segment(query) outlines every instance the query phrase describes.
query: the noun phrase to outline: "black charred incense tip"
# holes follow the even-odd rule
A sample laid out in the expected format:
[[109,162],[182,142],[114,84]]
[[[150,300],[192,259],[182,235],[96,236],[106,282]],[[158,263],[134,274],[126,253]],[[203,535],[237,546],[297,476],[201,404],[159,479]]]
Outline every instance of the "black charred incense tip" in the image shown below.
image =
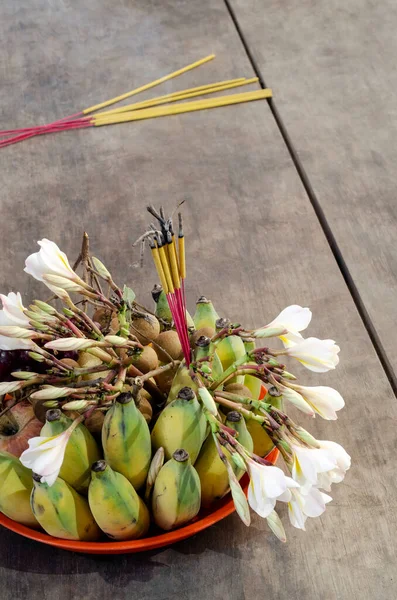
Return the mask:
[[107,464],[104,460],[99,460],[95,462],[94,462],[91,467],[91,470],[95,472],[102,472],[106,470]]
[[241,413],[240,413],[236,411],[232,411],[227,414],[227,421],[231,422],[236,423],[241,421],[242,417]]
[[189,387],[183,387],[178,393],[177,397],[180,399],[185,400],[191,400],[193,399],[195,395],[193,390]]
[[48,422],[52,422],[56,421],[60,419],[62,414],[61,410],[57,409],[51,409],[47,411],[46,412],[46,419]]
[[173,458],[178,462],[184,462],[188,460],[189,459],[189,455],[187,451],[183,449],[177,449],[173,454]]

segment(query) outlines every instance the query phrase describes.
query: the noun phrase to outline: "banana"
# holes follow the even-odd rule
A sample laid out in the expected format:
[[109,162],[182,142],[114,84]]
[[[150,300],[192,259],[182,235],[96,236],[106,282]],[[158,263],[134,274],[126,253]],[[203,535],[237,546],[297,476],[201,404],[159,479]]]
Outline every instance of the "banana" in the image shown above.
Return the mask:
[[[195,347],[195,360],[198,360],[208,355],[210,348],[210,338],[205,336],[201,336],[196,340]],[[223,372],[223,368],[219,356],[215,353],[212,360],[211,365],[207,362],[204,362],[200,365],[208,365],[211,369],[211,376],[214,381],[218,380],[221,376]]]
[[38,528],[39,524],[33,514],[30,504],[30,497],[33,486],[31,471],[22,465],[18,458],[4,451],[0,451],[0,511],[12,520],[32,528]]
[[89,487],[88,496],[89,506],[96,521],[102,531],[109,537],[116,540],[122,540],[137,539],[145,535],[149,527],[150,521],[148,509],[126,477],[115,471],[103,460],[99,460],[92,465],[91,481]]
[[[253,399],[258,400],[261,394],[262,388],[262,382],[258,378],[251,375],[245,375],[244,380],[244,384],[251,392]],[[244,342],[245,349],[246,353],[250,352],[255,349],[255,344],[254,340],[249,342]]]
[[185,387],[191,387],[196,394],[198,390],[197,384],[192,380],[190,375],[189,370],[186,366],[185,361],[182,361],[177,370],[174,378],[172,382],[171,388],[168,395],[166,404],[168,405],[176,399],[180,390]]
[[253,452],[257,455],[261,457],[265,456],[273,449],[274,445],[271,439],[265,430],[259,422],[252,419],[247,421],[247,428],[252,437],[253,443]]
[[[156,284],[152,291],[152,297],[156,305],[155,312],[155,316],[160,320],[161,330],[162,331],[166,328],[170,328],[172,324],[173,319],[166,295],[160,285]],[[186,321],[188,329],[193,329],[195,328],[193,320],[189,312],[186,309]],[[166,322],[165,326],[162,322]]]
[[102,431],[102,442],[105,459],[112,469],[124,475],[136,490],[142,487],[146,479],[151,459],[151,444],[149,428],[144,417],[137,407],[131,393],[127,392],[119,395],[115,402],[106,414]]
[[155,481],[152,500],[152,508],[154,519],[157,525],[165,530],[170,530],[186,523],[195,517],[199,511],[200,507],[200,480],[198,475],[189,458],[189,454],[183,449],[179,449],[174,452],[172,457],[161,469]]
[[[219,456],[217,448],[212,435],[210,435],[205,442],[195,465],[201,484],[201,503],[203,507],[208,508],[217,500],[223,497],[229,490],[229,480],[226,467]],[[245,422],[240,413],[234,411],[227,414],[226,425],[239,432],[237,440],[252,453],[253,442],[245,424]],[[239,480],[244,472],[240,469],[232,462],[229,451],[223,447],[224,453],[232,466],[234,472]]]
[[203,296],[201,296],[198,300],[196,304],[196,309],[195,313],[193,317],[194,324],[196,329],[200,329],[205,327],[209,327],[215,330],[215,323],[219,316],[216,312],[212,303],[212,302]]
[[271,404],[276,408],[280,410],[283,410],[283,406],[282,395],[280,391],[274,386],[270,386],[268,389],[263,401]]
[[190,387],[185,387],[180,390],[176,399],[165,407],[161,413],[152,431],[151,437],[153,446],[156,451],[160,447],[164,447],[165,455],[166,459],[170,459],[178,448],[183,448],[188,452],[192,465],[196,460],[207,433],[207,422],[201,406],[192,388]]
[[[100,456],[99,450],[96,442],[92,435],[83,424],[79,424],[72,434],[67,444],[63,463],[59,475],[64,480],[80,493],[87,493],[90,477],[90,469],[93,462],[99,460]],[[50,437],[60,434],[64,431],[71,425],[73,421],[62,413],[59,409],[52,409],[47,411],[46,416],[46,422],[41,431],[40,436]]]
[[70,485],[59,477],[51,487],[47,484],[40,482],[41,476],[33,473],[33,480],[34,486],[31,495],[31,505],[33,513],[42,527],[49,535],[64,539],[86,541],[96,541],[100,536],[101,532],[93,517],[86,499],[75,491]]
[[[239,336],[232,335],[221,340],[217,345],[216,352],[221,361],[224,372],[238,359],[242,357],[246,354],[244,343]],[[228,383],[244,383],[244,375],[240,375],[229,380]]]

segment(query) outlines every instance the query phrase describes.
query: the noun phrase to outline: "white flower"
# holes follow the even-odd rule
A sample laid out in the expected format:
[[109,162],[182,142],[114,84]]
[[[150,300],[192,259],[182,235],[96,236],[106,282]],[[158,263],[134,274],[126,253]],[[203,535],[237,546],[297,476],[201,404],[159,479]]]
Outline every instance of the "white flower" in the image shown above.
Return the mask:
[[[23,326],[29,325],[29,319],[24,313],[24,308],[20,293],[15,293],[11,292],[6,296],[2,294],[0,296],[4,310],[0,310],[0,326],[11,327],[15,326],[19,328]],[[0,349],[5,350],[28,349],[35,345],[29,340],[19,338],[11,337],[5,334],[0,334]],[[12,334],[14,330],[8,330]]]
[[298,305],[292,305],[287,307],[274,319],[266,326],[256,331],[255,337],[270,337],[275,335],[279,336],[281,340],[287,344],[290,336],[292,340],[298,340],[302,337],[299,332],[307,328],[312,318],[312,314],[309,308],[304,308]]
[[255,461],[249,460],[247,462],[250,479],[248,494],[248,501],[252,509],[263,518],[267,518],[272,512],[277,500],[288,502],[291,497],[290,488],[300,487],[294,480],[284,474],[282,470],[277,467],[258,464]]
[[[25,271],[36,279],[43,282],[56,294],[63,299],[69,296],[63,287],[67,288],[67,280],[75,283],[84,286],[84,282],[81,279],[73,270],[70,265],[66,254],[62,252],[55,243],[47,239],[43,239],[37,242],[41,247],[40,251],[29,256],[25,262]],[[50,282],[47,278],[48,275],[58,276],[56,284]]]
[[284,399],[288,401],[295,406],[304,413],[309,415],[313,417],[315,416],[315,412],[310,404],[308,404],[301,394],[294,390],[279,383],[277,386],[281,392]]
[[44,348],[55,350],[65,351],[78,350],[82,350],[99,345],[97,341],[84,338],[79,338],[72,337],[68,338],[61,338],[46,343]]
[[2,396],[6,394],[10,394],[14,392],[23,388],[24,386],[24,381],[12,381],[8,382],[0,382],[0,396]]
[[337,418],[336,411],[338,411],[344,407],[345,403],[340,393],[331,387],[325,386],[321,386],[307,387],[291,383],[290,385],[292,389],[296,391],[313,410],[323,418],[327,420],[336,420]]
[[63,462],[66,449],[70,437],[74,430],[81,421],[80,417],[73,422],[71,426],[59,435],[48,437],[34,437],[28,440],[29,448],[21,454],[20,460],[23,465],[31,470],[41,476],[41,482],[45,482],[51,487],[57,479]]
[[295,358],[311,371],[322,373],[335,368],[339,361],[338,353],[340,349],[332,339],[322,340],[312,337],[303,340],[287,348],[281,353]]
[[294,444],[290,444],[293,454],[292,478],[303,487],[307,488],[308,486],[317,485],[318,481],[318,474],[328,472],[334,469],[337,465],[337,460],[328,450],[321,448],[308,448],[300,446]]
[[330,492],[332,483],[339,483],[344,479],[346,472],[350,469],[351,463],[351,458],[342,446],[332,441],[318,440],[321,449],[325,450],[335,458],[336,462],[336,467],[328,472],[320,473],[318,476],[318,487]]
[[291,524],[295,527],[299,529],[305,530],[305,522],[308,517],[317,517],[324,513],[326,508],[326,504],[332,500],[332,498],[312,486],[305,494],[302,490],[292,489],[291,492],[291,499],[288,504],[288,511]]

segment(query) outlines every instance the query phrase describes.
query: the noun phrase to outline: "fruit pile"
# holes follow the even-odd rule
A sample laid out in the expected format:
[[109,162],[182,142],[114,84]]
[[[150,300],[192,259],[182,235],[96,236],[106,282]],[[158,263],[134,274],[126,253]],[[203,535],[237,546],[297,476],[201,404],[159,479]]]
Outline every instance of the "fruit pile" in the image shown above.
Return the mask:
[[[321,515],[331,498],[322,490],[329,491],[331,484],[342,480],[351,460],[342,447],[333,442],[317,440],[284,412],[284,399],[307,414],[333,420],[344,403],[341,395],[330,387],[302,387],[279,359],[290,355],[312,371],[323,372],[336,367],[339,349],[332,340],[304,339],[300,332],[308,326],[312,312],[299,306],[290,306],[266,326],[250,330],[219,316],[210,300],[199,298],[193,319],[186,309],[185,293],[184,238],[180,216],[177,248],[171,221],[150,207],[159,224],[139,238],[144,245],[148,240],[161,283],[153,288],[154,310],[143,307],[130,287],[119,288],[103,263],[90,255],[86,235],[77,265],[71,268],[67,256],[52,242],[42,239],[40,251],[27,258],[25,270],[50,288],[58,304],[36,300],[26,310],[19,294],[2,295],[3,309],[0,314],[0,512],[29,527],[43,529],[51,536],[74,540],[137,539],[158,528],[168,531],[194,520],[202,507],[211,508],[230,491],[240,518],[250,524],[249,504],[282,541],[286,537],[275,507],[277,500],[288,504],[291,524],[303,529],[307,518]],[[275,447],[280,452],[291,478],[266,458]],[[279,337],[284,348],[257,347],[257,339]],[[239,482],[246,471],[250,478],[248,502]],[[85,271],[82,278],[75,272],[81,263]]]

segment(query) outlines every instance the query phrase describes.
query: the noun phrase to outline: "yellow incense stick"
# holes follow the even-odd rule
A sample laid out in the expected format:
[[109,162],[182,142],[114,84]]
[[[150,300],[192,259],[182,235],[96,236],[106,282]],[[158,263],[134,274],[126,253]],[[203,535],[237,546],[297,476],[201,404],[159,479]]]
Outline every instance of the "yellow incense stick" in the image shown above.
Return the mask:
[[158,247],[154,247],[156,248],[152,248],[152,254],[153,260],[155,264],[157,272],[159,276],[161,284],[165,293],[167,294],[168,292],[168,287],[167,282],[161,262],[159,254],[159,250]]
[[159,104],[181,100],[186,98],[198,96],[216,92],[251,83],[257,82],[259,78],[244,79],[246,78],[239,78],[239,79],[216,83],[183,90],[144,101],[127,105],[119,108],[101,112],[96,115],[97,117],[126,112],[143,108],[148,108]]
[[159,117],[178,114],[224,106],[263,99],[272,97],[272,90],[267,88],[256,91],[224,96],[215,98],[183,103],[172,106],[158,107],[143,109],[106,117],[94,116],[91,121],[93,125],[100,126]]
[[172,236],[172,241],[168,244],[169,252],[169,261],[170,259],[171,272],[174,284],[175,289],[180,289],[180,280],[179,271],[176,252],[174,236]]
[[214,53],[204,58],[174,72],[168,75],[162,77],[150,83],[144,85],[131,91],[106,101],[82,110],[83,114],[88,114],[111,105],[146,90],[156,86],[162,83],[180,75],[205,63],[215,58]]
[[168,291],[168,293],[174,293],[174,287],[170,271],[168,262],[167,257],[164,246],[160,246],[162,247],[159,247],[159,253],[161,262],[165,275],[167,283]]

